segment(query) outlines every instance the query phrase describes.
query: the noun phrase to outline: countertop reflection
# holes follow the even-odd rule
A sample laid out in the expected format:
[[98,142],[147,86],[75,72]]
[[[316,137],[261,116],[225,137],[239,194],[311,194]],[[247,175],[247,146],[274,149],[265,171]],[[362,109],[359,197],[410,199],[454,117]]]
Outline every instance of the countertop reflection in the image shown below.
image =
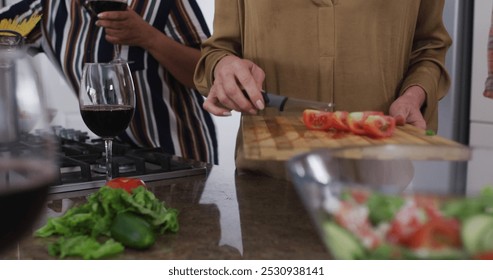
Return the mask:
[[[207,176],[196,176],[148,183],[149,189],[169,206],[179,210],[180,230],[175,234],[167,234],[160,236],[152,247],[145,251],[126,249],[124,253],[114,257],[118,259],[269,259],[326,259],[330,258],[316,232],[291,183],[263,176],[247,175],[236,176],[231,166],[213,166]],[[25,237],[11,248],[0,254],[0,259],[55,259],[47,253],[47,244],[53,240],[32,237],[32,234]],[[86,196],[95,190],[54,194],[50,196],[44,213],[40,217],[33,230],[42,225],[49,216],[60,215],[69,208],[85,201]]]

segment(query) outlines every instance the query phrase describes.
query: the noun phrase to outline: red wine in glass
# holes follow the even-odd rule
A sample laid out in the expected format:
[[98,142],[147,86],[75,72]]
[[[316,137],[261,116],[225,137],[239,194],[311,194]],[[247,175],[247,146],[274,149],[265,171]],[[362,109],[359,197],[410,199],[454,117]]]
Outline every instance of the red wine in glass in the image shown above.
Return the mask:
[[47,161],[32,160],[30,161],[13,160],[9,161],[3,161],[0,170],[0,218],[2,222],[0,229],[0,252],[14,245],[18,239],[34,231],[33,225],[42,212],[50,186],[55,182],[55,174],[51,171],[55,170],[49,166],[54,164]]
[[84,122],[93,133],[103,138],[113,137],[117,136],[125,130],[132,118],[134,111],[134,107],[129,105],[85,105],[80,108],[82,118]]
[[135,105],[135,90],[132,75],[127,62],[112,62],[108,63],[85,63],[79,93],[79,108],[84,122],[91,131],[104,139],[105,144],[106,166],[106,178],[108,182],[112,177],[112,139],[124,131],[133,117]]
[[96,15],[102,12],[111,11],[122,11],[126,10],[128,5],[126,1],[122,2],[122,0],[92,0],[88,0],[86,3],[87,8],[92,14]]
[[[127,0],[86,0],[83,5],[95,18],[100,12],[115,11],[125,11],[128,5]],[[118,44],[114,44],[114,54],[113,61],[120,62],[124,61],[121,55],[121,46]]]
[[49,123],[49,111],[46,107],[41,89],[43,88],[32,59],[21,47],[20,41],[11,41],[12,32],[2,32],[0,36],[0,222],[0,253],[16,244],[19,239],[35,230],[35,223],[43,210],[50,186],[57,182],[59,172],[57,151],[58,146]]

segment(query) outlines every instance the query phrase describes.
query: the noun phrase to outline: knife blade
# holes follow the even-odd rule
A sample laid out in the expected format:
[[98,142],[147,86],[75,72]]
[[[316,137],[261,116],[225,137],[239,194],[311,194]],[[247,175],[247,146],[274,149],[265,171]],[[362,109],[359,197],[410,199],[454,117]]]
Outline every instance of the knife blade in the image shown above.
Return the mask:
[[280,112],[289,111],[302,111],[306,109],[314,109],[324,111],[333,111],[335,106],[334,103],[328,102],[324,102],[309,100],[288,97],[262,91],[262,95],[264,100],[265,106],[273,108],[277,108]]
[[[335,106],[334,103],[331,103],[301,99],[296,98],[292,98],[267,92],[262,90],[261,92],[264,100],[265,107],[276,108],[281,112],[288,111],[302,111],[306,109],[314,109],[324,111],[334,111]],[[246,98],[249,99],[249,97],[246,91],[242,90],[243,93]]]

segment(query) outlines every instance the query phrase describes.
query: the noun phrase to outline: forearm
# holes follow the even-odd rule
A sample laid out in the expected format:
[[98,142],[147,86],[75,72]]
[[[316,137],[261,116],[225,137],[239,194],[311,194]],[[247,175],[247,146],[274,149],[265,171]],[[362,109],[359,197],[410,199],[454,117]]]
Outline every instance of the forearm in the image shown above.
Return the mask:
[[165,69],[184,85],[191,88],[195,87],[193,83],[193,76],[196,65],[200,57],[200,50],[181,44],[168,37],[156,29],[152,28],[154,30],[148,34],[149,34],[148,38],[152,38],[144,43],[142,47],[148,51]]
[[426,100],[421,107],[421,111],[428,124],[432,124],[436,123],[436,114],[438,106],[438,101],[446,95],[450,84],[450,79],[445,66],[445,57],[448,49],[452,42],[450,37],[443,24],[442,17],[444,2],[443,0],[435,1],[422,1],[420,8],[419,14],[414,37],[413,48],[409,63],[409,67],[400,90],[400,96],[412,86],[417,86],[421,87],[426,95]]
[[214,82],[214,70],[218,62],[227,55],[234,55],[242,58],[241,26],[241,16],[242,12],[237,4],[243,1],[215,0],[214,25],[214,34],[207,40],[202,43],[202,56],[197,66],[194,79],[196,87],[206,97]]

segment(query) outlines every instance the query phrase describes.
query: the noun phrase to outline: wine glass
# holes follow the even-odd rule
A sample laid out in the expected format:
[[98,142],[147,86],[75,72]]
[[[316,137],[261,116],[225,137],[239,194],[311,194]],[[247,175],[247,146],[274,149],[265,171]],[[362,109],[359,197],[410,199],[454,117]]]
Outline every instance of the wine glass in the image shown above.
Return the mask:
[[111,180],[113,174],[112,169],[112,139],[122,133],[127,127],[133,116],[135,105],[135,91],[132,76],[127,62],[111,62],[109,63],[86,63],[84,66],[79,95],[79,103],[81,115],[88,128],[95,134],[104,139],[105,144],[106,166],[106,181]]
[[[83,6],[88,10],[89,10],[92,15],[96,17],[99,13],[107,11],[125,11],[128,5],[126,0],[86,0]],[[114,44],[114,54],[113,61],[120,62],[124,61],[121,55],[121,45],[117,44]]]
[[0,230],[0,252],[16,244],[16,241],[32,230],[35,223],[45,204],[50,186],[55,184],[59,168],[56,154],[57,146],[53,131],[49,124],[49,119],[41,84],[34,64],[31,57],[21,50],[20,46],[12,42],[22,42],[16,38],[3,38],[17,35],[4,32],[0,34],[0,219],[2,223]]

